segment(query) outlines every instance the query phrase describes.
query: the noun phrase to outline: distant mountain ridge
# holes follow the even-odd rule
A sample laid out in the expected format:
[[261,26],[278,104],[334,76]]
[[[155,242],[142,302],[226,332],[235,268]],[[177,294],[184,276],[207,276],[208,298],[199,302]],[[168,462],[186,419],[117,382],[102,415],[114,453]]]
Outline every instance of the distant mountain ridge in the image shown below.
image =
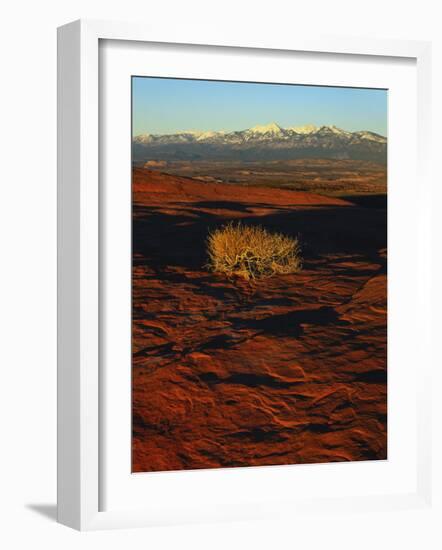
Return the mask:
[[172,134],[141,134],[133,138],[133,156],[135,161],[160,160],[206,160],[215,159],[226,160],[230,159],[241,160],[272,160],[307,157],[314,157],[371,160],[378,162],[386,162],[387,154],[387,138],[379,134],[367,130],[351,132],[332,125],[316,126],[312,125],[284,128],[274,122],[264,125],[258,125],[245,130],[228,132],[218,131],[185,131]]

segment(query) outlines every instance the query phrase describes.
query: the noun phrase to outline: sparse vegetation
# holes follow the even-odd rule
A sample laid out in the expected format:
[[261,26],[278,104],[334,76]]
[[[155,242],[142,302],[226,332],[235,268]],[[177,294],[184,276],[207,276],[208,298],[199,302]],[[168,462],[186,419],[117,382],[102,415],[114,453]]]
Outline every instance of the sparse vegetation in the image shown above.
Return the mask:
[[380,195],[385,195],[387,190],[387,176],[386,165],[367,161],[327,159],[292,159],[294,160],[267,161],[245,162],[237,161],[206,161],[202,160],[186,161],[175,161],[167,163],[167,173],[175,175],[183,175],[200,179],[206,181],[222,182],[241,186],[267,188],[278,188],[287,190],[304,191],[329,196]]
[[210,269],[215,272],[225,273],[229,276],[237,275],[247,280],[263,278],[278,274],[288,274],[300,271],[302,264],[300,254],[300,248],[298,240],[278,233],[272,233],[260,226],[251,226],[245,225],[240,222],[231,222],[226,225],[210,233],[207,242]]

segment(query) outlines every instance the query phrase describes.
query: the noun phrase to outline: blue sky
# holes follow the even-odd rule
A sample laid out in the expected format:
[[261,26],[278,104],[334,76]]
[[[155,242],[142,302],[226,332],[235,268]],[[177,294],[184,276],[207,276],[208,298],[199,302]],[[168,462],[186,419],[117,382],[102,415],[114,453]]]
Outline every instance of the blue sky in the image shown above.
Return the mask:
[[170,79],[144,77],[132,77],[133,101],[133,135],[145,133],[164,134],[187,130],[223,130],[228,131],[245,129],[260,124],[275,122],[283,127],[311,124],[319,125],[334,125],[350,131],[368,130],[387,135],[387,90],[290,85]]

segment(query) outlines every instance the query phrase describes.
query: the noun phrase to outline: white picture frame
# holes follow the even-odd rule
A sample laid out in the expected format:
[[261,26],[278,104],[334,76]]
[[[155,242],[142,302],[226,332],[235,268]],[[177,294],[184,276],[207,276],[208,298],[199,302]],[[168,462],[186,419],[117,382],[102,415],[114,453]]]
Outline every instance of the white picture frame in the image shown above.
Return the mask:
[[411,492],[347,497],[305,499],[301,502],[266,502],[265,496],[241,510],[233,505],[224,507],[201,502],[186,513],[174,510],[118,506],[106,511],[102,509],[100,486],[103,476],[100,454],[102,450],[100,387],[101,279],[100,218],[101,201],[99,168],[100,142],[99,48],[101,40],[210,46],[235,48],[243,52],[251,48],[255,50],[291,51],[414,59],[417,67],[417,166],[420,189],[417,227],[419,234],[417,304],[420,320],[418,338],[423,340],[423,348],[429,350],[431,307],[430,293],[431,253],[430,217],[431,189],[428,170],[430,105],[430,44],[426,42],[393,41],[335,37],[304,38],[298,35],[269,44],[263,37],[245,41],[240,37],[225,35],[206,37],[203,31],[197,36],[187,36],[185,31],[168,36],[156,33],[154,28],[124,23],[92,21],[77,21],[59,28],[58,35],[58,297],[58,521],[73,528],[84,530],[260,517],[357,509],[364,510],[427,506],[431,500],[430,388],[431,352],[423,356],[416,391],[417,459],[416,490]]

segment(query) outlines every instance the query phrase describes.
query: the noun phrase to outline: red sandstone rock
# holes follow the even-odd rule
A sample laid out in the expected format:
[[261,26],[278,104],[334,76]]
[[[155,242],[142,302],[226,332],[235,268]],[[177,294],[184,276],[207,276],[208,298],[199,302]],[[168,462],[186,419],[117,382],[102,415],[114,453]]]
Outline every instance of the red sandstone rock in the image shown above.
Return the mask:
[[[200,182],[138,168],[134,171],[133,352],[133,472],[239,466],[383,459],[387,458],[387,412],[385,211],[359,207],[348,201],[301,192]],[[303,247],[304,269],[297,275],[277,276],[252,284],[206,271],[205,240],[208,230],[237,218],[299,237]]]

